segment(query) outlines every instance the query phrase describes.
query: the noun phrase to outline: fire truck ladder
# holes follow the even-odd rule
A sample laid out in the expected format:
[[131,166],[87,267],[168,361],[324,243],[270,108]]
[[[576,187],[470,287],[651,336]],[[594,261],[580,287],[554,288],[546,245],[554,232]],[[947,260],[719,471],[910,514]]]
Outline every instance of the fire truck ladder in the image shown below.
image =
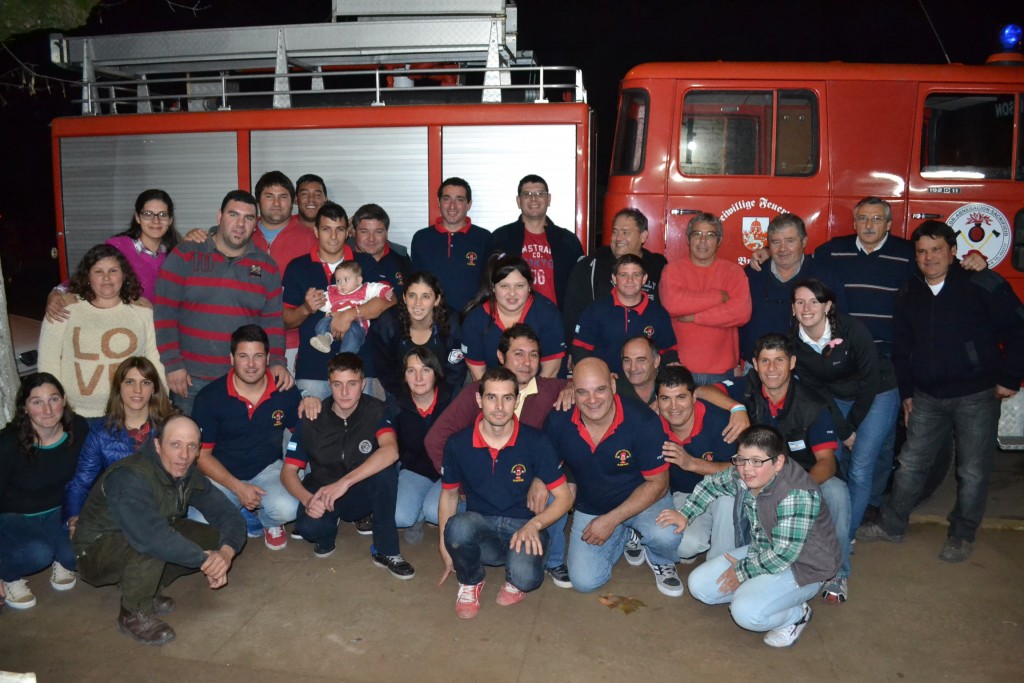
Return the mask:
[[[480,92],[480,102],[500,102],[516,91],[521,101],[547,102],[549,92],[556,89],[559,99],[586,102],[581,72],[571,67],[538,67],[530,51],[517,51],[517,7],[499,0],[335,0],[332,23],[161,32],[87,37],[50,36],[51,62],[82,73],[81,114],[119,113],[119,104],[140,113],[180,109],[183,99],[190,111],[225,110],[247,98],[272,96],[273,109],[293,108],[293,96],[348,94],[347,102],[382,106],[402,92],[452,91],[452,85]],[[342,88],[325,88],[325,77],[334,81],[349,77]],[[273,85],[260,89],[272,72]],[[352,95],[365,97],[363,101],[352,101]]]

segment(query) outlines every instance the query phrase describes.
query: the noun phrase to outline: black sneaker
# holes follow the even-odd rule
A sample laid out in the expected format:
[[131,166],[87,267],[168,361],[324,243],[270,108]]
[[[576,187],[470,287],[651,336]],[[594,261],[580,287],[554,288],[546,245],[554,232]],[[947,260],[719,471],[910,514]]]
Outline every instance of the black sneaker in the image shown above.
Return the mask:
[[358,533],[362,535],[372,535],[373,531],[373,515],[370,514],[354,523]]
[[556,567],[545,569],[546,573],[550,576],[553,582],[557,587],[569,589],[573,587],[566,565],[564,564]]
[[331,556],[336,551],[336,545],[333,543],[329,544],[325,543],[314,543],[314,554],[317,558],[324,559]]
[[411,564],[400,554],[392,555],[384,555],[373,552],[372,557],[375,564],[380,567],[388,569],[393,576],[399,579],[406,580],[412,579],[415,575],[415,571]]

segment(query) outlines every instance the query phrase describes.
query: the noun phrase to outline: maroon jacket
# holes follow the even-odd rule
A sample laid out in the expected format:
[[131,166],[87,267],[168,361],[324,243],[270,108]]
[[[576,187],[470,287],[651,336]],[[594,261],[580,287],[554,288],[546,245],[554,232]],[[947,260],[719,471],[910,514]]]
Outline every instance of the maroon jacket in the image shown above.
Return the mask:
[[[450,436],[472,426],[480,411],[475,398],[478,394],[480,383],[477,381],[463,388],[440,416],[428,433],[425,442],[427,452],[436,469],[440,472],[445,445]],[[567,380],[543,378],[538,376],[537,381],[538,392],[526,398],[520,416],[521,423],[542,430],[545,420]]]

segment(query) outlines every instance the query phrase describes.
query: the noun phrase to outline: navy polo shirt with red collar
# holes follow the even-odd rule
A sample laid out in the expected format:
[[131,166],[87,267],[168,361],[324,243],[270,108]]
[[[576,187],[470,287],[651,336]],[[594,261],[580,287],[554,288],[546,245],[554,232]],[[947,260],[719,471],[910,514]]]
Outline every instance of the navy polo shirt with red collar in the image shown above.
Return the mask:
[[663,460],[662,449],[664,438],[657,415],[649,408],[638,401],[614,395],[614,419],[601,439],[596,445],[584,425],[578,406],[571,411],[552,411],[545,422],[545,432],[568,467],[577,485],[576,508],[585,514],[602,515],[618,507],[649,477],[664,473],[670,465]]
[[360,266],[362,270],[362,279],[364,283],[378,282],[390,284],[396,295],[400,300],[410,273],[410,264],[409,259],[391,250],[389,245],[385,244],[383,252],[379,260],[375,259],[372,255],[359,251],[354,251],[354,259]]
[[[498,345],[505,328],[499,316],[493,315],[490,302],[486,302],[470,311],[462,325],[463,351],[467,365],[483,368],[499,365],[497,354]],[[518,323],[528,324],[540,339],[540,351],[541,361],[557,360],[563,358],[565,354],[564,332],[560,313],[554,303],[542,295],[531,294],[520,314]]]
[[613,289],[611,295],[593,302],[583,311],[575,329],[574,347],[581,349],[584,353],[574,353],[574,359],[595,356],[605,361],[613,372],[622,373],[621,351],[626,340],[638,336],[645,336],[653,341],[661,357],[662,364],[678,362],[677,343],[670,316],[661,305],[650,300],[646,293],[641,292],[641,301],[637,306],[629,307],[622,303],[618,295],[618,291]]
[[[687,454],[695,458],[715,462],[728,462],[736,452],[736,444],[727,444],[724,440],[722,434],[729,422],[731,413],[697,398],[694,402],[694,422],[689,437],[684,440],[679,439],[663,417],[659,417],[663,431],[667,439],[683,447]],[[703,479],[702,475],[687,471],[672,464],[669,469],[670,475],[670,488],[671,492],[691,493],[696,485]]]
[[475,296],[480,286],[480,281],[486,267],[488,242],[490,237],[490,231],[473,224],[467,215],[464,227],[454,232],[447,230],[439,216],[432,225],[415,232],[411,244],[412,271],[427,271],[433,273],[441,283],[448,306],[455,311],[461,311]]
[[267,371],[267,386],[259,401],[253,404],[237,392],[233,380],[235,373],[232,369],[228,374],[215,380],[201,390],[196,397],[191,415],[201,429],[202,447],[212,449],[213,456],[235,477],[244,481],[251,479],[268,466],[282,457],[281,448],[284,429],[294,429],[298,421],[298,407],[302,397],[296,387],[280,392],[271,373]]
[[442,487],[448,491],[461,486],[466,496],[467,511],[489,516],[529,519],[535,515],[527,507],[527,497],[532,480],[537,477],[551,490],[566,482],[556,450],[542,431],[521,424],[517,418],[513,418],[513,432],[507,443],[499,449],[490,448],[479,431],[484,416],[478,415],[473,426],[452,436],[446,444],[442,464]]

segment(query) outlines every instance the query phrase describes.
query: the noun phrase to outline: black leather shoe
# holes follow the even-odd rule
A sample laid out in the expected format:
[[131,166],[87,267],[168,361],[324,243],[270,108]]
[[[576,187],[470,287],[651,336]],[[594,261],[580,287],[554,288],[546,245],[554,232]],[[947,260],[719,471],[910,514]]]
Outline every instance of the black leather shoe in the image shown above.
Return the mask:
[[176,605],[174,598],[158,594],[153,600],[153,604],[154,614],[158,616],[169,614],[173,611]]
[[175,633],[172,627],[153,615],[146,615],[139,612],[132,612],[122,607],[117,622],[120,631],[130,636],[138,643],[149,645],[161,645],[171,641],[175,638]]

